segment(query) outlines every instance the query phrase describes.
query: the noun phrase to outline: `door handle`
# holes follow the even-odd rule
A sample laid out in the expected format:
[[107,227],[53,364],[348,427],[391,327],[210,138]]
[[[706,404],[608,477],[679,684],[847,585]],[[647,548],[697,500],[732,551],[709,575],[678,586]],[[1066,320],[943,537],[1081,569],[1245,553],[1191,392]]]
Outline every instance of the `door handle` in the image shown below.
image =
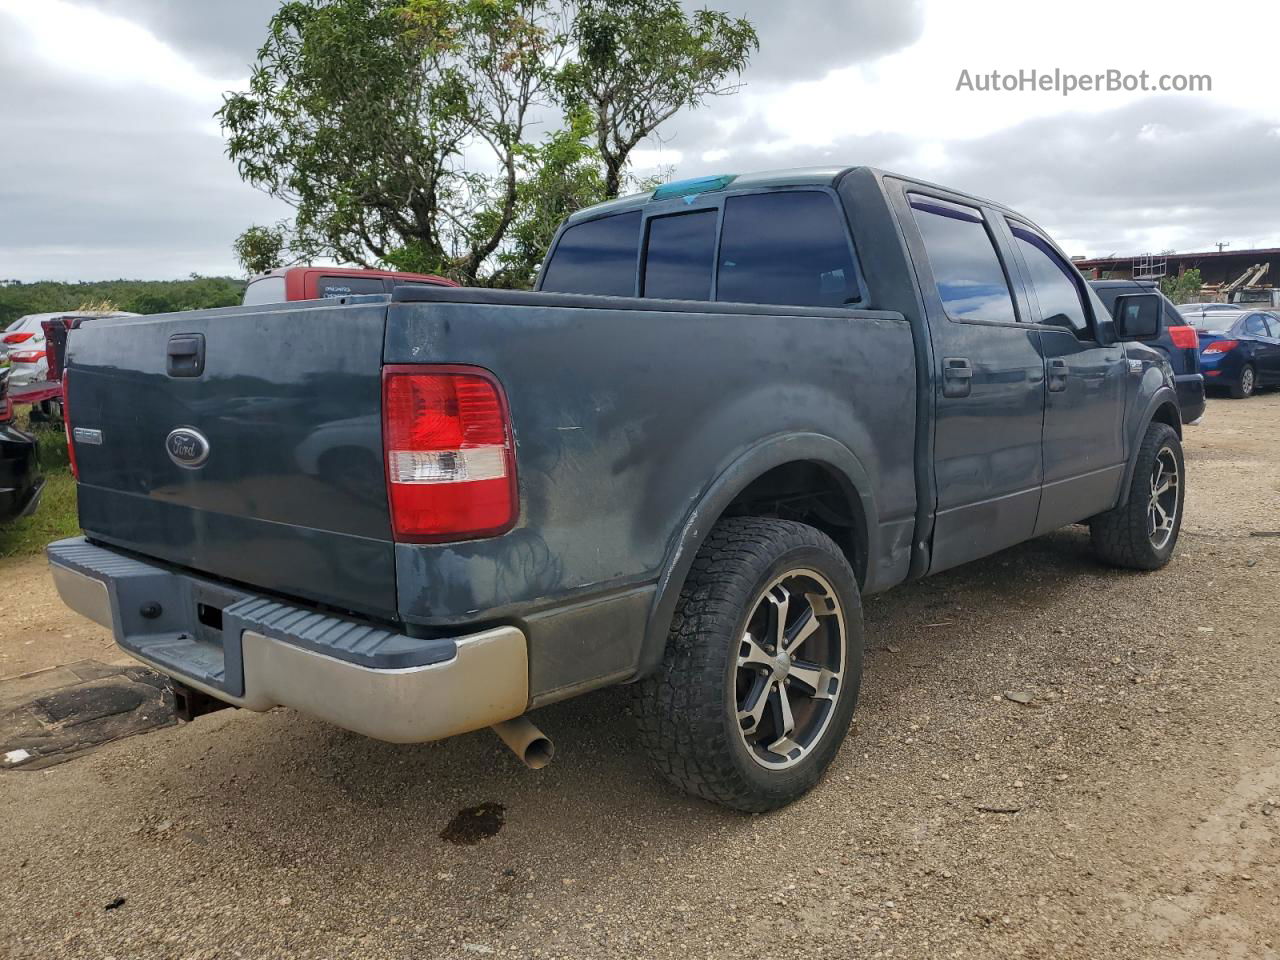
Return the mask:
[[943,396],[949,398],[964,397],[970,395],[974,372],[970,362],[967,358],[952,358],[943,358]]
[[1062,392],[1066,390],[1069,371],[1069,366],[1063,358],[1052,358],[1048,364],[1048,390],[1052,392]]

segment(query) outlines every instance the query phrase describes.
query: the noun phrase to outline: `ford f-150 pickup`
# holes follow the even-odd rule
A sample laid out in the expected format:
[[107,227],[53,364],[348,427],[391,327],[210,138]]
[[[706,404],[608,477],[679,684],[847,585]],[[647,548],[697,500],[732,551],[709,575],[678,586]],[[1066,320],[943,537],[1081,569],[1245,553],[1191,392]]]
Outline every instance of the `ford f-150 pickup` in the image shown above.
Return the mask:
[[49,545],[53,576],[66,603],[111,628],[121,647],[174,679],[179,704],[192,715],[220,703],[261,711],[281,704],[384,741],[427,741],[493,725],[533,763],[547,759],[549,744],[524,716],[528,710],[607,685],[631,683],[639,734],[664,775],[684,789],[741,810],[768,810],[798,797],[817,781],[845,738],[859,692],[863,643],[860,597],[990,554],[1068,524],[1086,523],[1103,562],[1151,571],[1170,560],[1182,520],[1184,477],[1179,411],[1168,361],[1143,343],[1160,335],[1160,301],[1149,293],[1119,297],[1110,313],[1044,231],[1007,207],[897,175],[858,167],[702,178],[579,211],[560,227],[534,292],[404,286],[389,294],[96,321],[71,337],[66,376],[67,423],[79,484],[81,537]]

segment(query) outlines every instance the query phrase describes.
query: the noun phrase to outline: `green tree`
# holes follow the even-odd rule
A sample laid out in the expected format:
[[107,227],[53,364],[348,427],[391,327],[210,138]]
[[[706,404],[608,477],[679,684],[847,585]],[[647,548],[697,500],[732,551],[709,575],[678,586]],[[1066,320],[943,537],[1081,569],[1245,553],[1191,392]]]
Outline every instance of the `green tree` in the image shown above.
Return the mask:
[[247,275],[251,276],[269,271],[285,264],[287,239],[287,223],[282,223],[268,227],[252,225],[239,235],[232,245],[238,262]]
[[188,279],[163,281],[118,280],[71,283],[44,281],[29,283],[14,282],[0,285],[0,329],[7,327],[11,322],[26,314],[98,308],[103,304],[118,306],[121,310],[148,314],[234,305],[241,302],[245,281],[226,277],[206,277],[193,274]]
[[[560,217],[617,193],[634,146],[680,109],[732,89],[723,79],[741,69],[756,41],[750,25],[704,11],[687,18],[674,0],[618,0],[608,12],[591,0],[400,0],[289,0],[273,17],[246,91],[226,95],[218,117],[228,137],[228,153],[245,180],[294,206],[295,218],[284,244],[301,258],[328,256],[340,261],[441,273],[466,283],[527,284]],[[637,34],[635,43],[622,37],[628,23]]]
[[737,79],[758,47],[757,33],[748,20],[705,9],[687,15],[677,0],[579,0],[569,30],[578,56],[559,73],[556,85],[569,106],[585,106],[595,117],[594,141],[605,168],[605,197],[618,197],[629,157],[636,146],[682,109],[697,107],[711,97],[729,94],[740,88]]
[[1203,283],[1199,268],[1190,268],[1175,276],[1166,276],[1160,280],[1159,285],[1162,292],[1176,305],[1199,300],[1201,288]]

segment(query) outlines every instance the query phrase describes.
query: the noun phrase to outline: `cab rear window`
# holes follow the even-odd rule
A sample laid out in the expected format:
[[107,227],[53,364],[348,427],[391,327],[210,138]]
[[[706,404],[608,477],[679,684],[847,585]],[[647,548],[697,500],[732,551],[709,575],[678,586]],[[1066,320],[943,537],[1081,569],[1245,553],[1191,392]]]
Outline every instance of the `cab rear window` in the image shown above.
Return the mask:
[[380,277],[337,276],[322,276],[317,283],[317,297],[322,298],[369,294],[383,294],[387,292],[387,286],[385,280]]
[[634,211],[575,224],[564,230],[544,273],[540,289],[544,291],[613,296],[631,296],[635,294],[640,235],[640,211]]

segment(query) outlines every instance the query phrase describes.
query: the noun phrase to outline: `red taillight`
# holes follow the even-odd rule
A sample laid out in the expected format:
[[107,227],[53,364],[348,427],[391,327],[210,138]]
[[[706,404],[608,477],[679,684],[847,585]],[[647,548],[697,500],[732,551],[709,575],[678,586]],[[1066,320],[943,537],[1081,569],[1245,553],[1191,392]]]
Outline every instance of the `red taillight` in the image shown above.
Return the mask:
[[1230,339],[1216,341],[1205,347],[1202,352],[1206,355],[1215,354],[1225,354],[1236,348],[1239,344],[1239,340],[1231,340]]
[[1180,348],[1198,348],[1198,336],[1194,328],[1188,325],[1175,325],[1167,328],[1174,346]]
[[16,333],[6,334],[3,338],[2,342],[6,344],[15,344],[22,343],[30,339],[34,336],[33,332]]
[[21,363],[36,363],[45,358],[46,354],[44,350],[30,350],[10,353],[9,358],[12,362]]
[[70,410],[68,401],[69,391],[69,370],[64,372],[62,379],[62,413],[66,438],[70,469],[74,479],[78,480],[78,467],[73,440],[73,433]]
[[466,539],[501,534],[513,526],[519,509],[512,437],[505,398],[497,381],[486,371],[473,367],[386,366],[383,371],[383,443],[393,530],[398,540],[425,542]]

